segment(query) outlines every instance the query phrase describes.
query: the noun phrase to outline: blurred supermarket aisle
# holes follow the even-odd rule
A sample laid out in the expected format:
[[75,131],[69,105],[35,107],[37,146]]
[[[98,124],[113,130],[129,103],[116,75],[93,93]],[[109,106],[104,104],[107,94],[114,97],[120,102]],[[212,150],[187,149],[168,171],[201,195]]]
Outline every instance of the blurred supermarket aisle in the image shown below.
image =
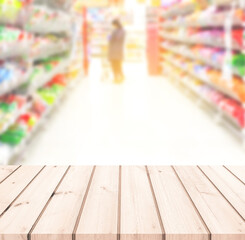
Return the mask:
[[215,124],[212,118],[204,111],[198,107],[167,80],[160,77],[147,77],[145,64],[126,64],[125,68],[127,77],[126,82],[122,85],[113,85],[109,82],[101,82],[101,73],[100,62],[94,61],[91,67],[91,73],[89,78],[82,81],[54,114],[27,149],[23,156],[24,164],[85,164],[89,161],[94,164],[140,164],[144,162],[156,164],[244,164],[245,153],[238,141],[226,130]]

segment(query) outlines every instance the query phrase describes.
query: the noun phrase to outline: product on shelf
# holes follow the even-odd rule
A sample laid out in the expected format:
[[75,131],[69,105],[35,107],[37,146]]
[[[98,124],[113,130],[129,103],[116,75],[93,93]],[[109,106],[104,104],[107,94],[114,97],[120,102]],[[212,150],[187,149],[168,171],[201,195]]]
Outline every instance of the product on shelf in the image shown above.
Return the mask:
[[245,54],[243,53],[241,54],[239,54],[233,55],[232,59],[231,63],[232,61],[232,67],[238,72],[240,76],[245,76]]
[[27,130],[25,126],[16,123],[15,125],[14,125],[10,128],[4,133],[1,135],[0,136],[0,141],[3,143],[8,144],[12,146],[14,146],[20,144],[22,140],[26,137],[27,133]]
[[26,24],[26,29],[31,32],[36,33],[42,34],[55,33],[69,33],[71,30],[71,16],[62,11],[57,10],[53,10],[43,5],[37,6],[39,5],[34,5],[33,10],[30,17],[28,22]]
[[199,80],[185,73],[180,69],[176,69],[174,65],[168,63],[164,63],[164,72],[166,69],[166,74],[172,76],[179,81],[183,82],[186,86],[194,91],[196,95],[200,96],[204,100],[209,103],[219,111],[222,111],[223,114],[231,120],[236,123],[237,126],[242,130],[245,126],[245,110],[241,103],[229,97],[213,88],[207,84],[199,81]]
[[0,133],[1,133],[6,130],[6,129],[9,125],[10,124],[14,122],[18,116],[19,115],[20,115],[22,111],[24,111],[28,101],[26,97],[24,96],[12,94],[1,97],[0,98]]
[[60,102],[59,100],[62,96],[71,80],[79,74],[83,65],[83,48],[81,40],[81,17],[77,16],[73,16],[69,10],[72,1],[68,0],[35,0],[31,6],[32,0],[0,0],[0,164],[7,163],[22,151],[33,134],[49,113]]
[[28,10],[27,6],[33,1],[31,0],[0,0],[0,24],[19,24],[17,25],[22,24],[28,14]]
[[[0,24],[0,59],[12,58],[18,56],[26,56],[29,54],[30,44],[31,46],[33,40],[33,36],[29,33],[17,28],[2,26]],[[15,49],[15,51],[12,50]]]
[[49,105],[53,105],[64,89],[67,84],[65,80],[65,76],[61,74],[57,74],[59,75],[54,76],[52,80],[49,82],[42,88],[38,91],[38,93],[43,100]]
[[50,36],[43,37],[39,37],[35,38],[34,42],[32,46],[31,55],[32,59],[37,60],[48,58],[48,57],[64,53],[70,50],[71,46],[70,45],[69,39],[63,38],[59,38],[53,35],[48,35]]

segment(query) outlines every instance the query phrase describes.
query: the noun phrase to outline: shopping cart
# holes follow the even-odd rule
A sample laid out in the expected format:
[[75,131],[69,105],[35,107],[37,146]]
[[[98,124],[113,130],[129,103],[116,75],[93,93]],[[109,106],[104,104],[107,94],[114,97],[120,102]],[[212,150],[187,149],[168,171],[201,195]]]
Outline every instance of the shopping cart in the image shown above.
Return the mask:
[[102,72],[101,77],[101,81],[104,82],[111,82],[112,80],[112,73],[110,63],[108,59],[108,46],[106,45],[101,45],[101,70],[102,68],[101,74]]
[[103,57],[101,63],[102,72],[101,76],[101,80],[102,82],[106,82],[111,81],[111,69],[110,64],[108,60],[109,59],[107,59]]

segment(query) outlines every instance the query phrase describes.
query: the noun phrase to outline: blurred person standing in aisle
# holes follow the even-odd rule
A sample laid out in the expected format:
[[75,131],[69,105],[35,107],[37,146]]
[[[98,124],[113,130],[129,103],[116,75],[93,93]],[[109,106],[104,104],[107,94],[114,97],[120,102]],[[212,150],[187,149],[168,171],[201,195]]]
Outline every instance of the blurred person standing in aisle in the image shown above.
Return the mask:
[[122,83],[124,80],[124,75],[122,66],[124,55],[124,46],[126,35],[126,33],[121,23],[118,19],[115,19],[112,23],[114,29],[113,30],[109,38],[108,57],[111,64],[112,69],[114,77],[114,82],[117,83]]

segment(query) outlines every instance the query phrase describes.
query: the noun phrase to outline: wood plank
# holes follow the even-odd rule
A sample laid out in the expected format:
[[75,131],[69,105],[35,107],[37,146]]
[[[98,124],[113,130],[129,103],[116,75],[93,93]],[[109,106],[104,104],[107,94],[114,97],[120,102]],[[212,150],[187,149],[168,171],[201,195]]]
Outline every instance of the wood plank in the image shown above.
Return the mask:
[[116,240],[117,238],[118,209],[118,200],[119,178],[119,167],[96,167],[96,169],[93,178],[83,210],[79,224],[77,228],[76,235],[76,240]]
[[31,240],[63,240],[72,239],[72,235],[76,222],[80,208],[91,176],[93,168],[91,165],[86,167],[71,167],[54,195],[51,199],[48,205],[31,234]]
[[245,185],[240,181],[225,168],[221,166],[202,166],[200,168],[212,182],[219,190],[225,197],[230,203],[239,213],[245,220]]
[[24,166],[26,167],[21,167],[4,181],[0,185],[0,214],[1,216],[4,212],[9,206],[18,196],[33,179],[41,170],[44,167],[40,166]]
[[174,167],[181,180],[192,200],[206,224],[208,228],[212,235],[212,240],[245,240],[245,223],[243,219],[213,185],[203,173],[196,167]]
[[245,166],[224,166],[230,171],[245,184]]
[[120,240],[162,240],[163,230],[159,221],[158,214],[147,175],[145,167],[122,167],[121,186],[121,231]]
[[13,203],[7,211],[1,216],[0,221],[0,240],[27,240],[28,234],[37,219],[57,186],[65,173],[68,167],[53,167],[45,167],[40,173],[17,199]]
[[185,239],[194,240],[209,240],[209,233],[205,225],[197,212],[190,199],[177,176],[172,167],[164,166],[158,167],[148,167],[151,180],[161,216],[163,223],[165,231],[166,236],[165,240],[181,240]]
[[16,170],[19,166],[14,166],[8,165],[10,166],[4,166],[0,167],[0,185],[4,180],[6,178]]

